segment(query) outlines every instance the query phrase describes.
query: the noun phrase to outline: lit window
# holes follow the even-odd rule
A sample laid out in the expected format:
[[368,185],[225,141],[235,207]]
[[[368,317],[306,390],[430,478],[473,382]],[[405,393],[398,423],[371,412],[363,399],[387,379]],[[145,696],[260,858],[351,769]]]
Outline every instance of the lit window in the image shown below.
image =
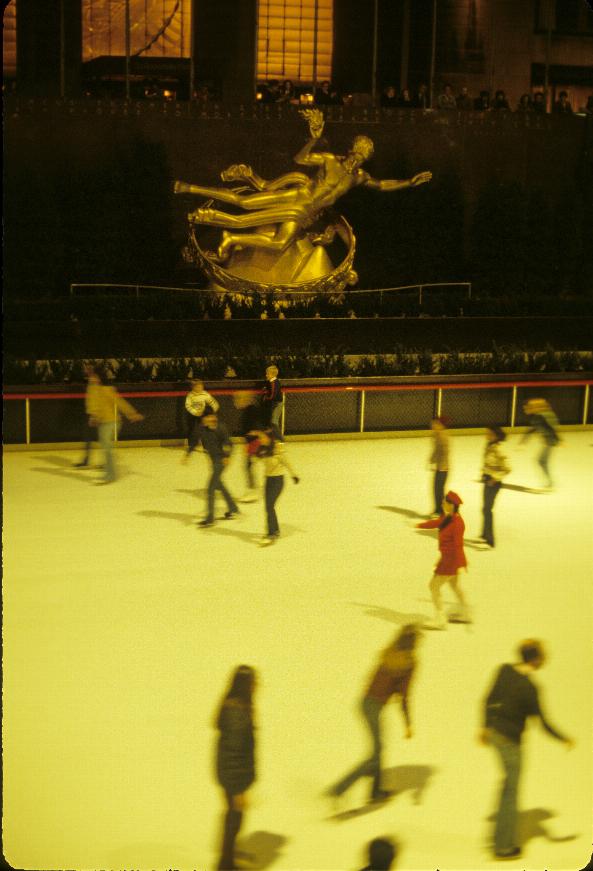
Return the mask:
[[331,78],[333,39],[333,0],[258,0],[258,15],[257,76],[259,80],[290,79],[296,82],[314,82]]
[[13,78],[16,74],[16,0],[10,0],[3,13],[3,74],[5,78]]
[[[169,57],[190,57],[191,9],[191,0],[130,0],[130,55]],[[101,56],[124,56],[126,52],[125,18],[126,0],[82,0],[83,56],[85,62]]]

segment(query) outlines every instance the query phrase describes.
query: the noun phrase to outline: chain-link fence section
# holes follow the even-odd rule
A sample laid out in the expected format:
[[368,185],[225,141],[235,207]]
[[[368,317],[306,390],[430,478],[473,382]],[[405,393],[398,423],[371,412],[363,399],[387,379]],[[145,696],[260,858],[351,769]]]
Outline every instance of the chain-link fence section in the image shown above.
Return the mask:
[[[282,428],[286,435],[360,434],[369,433],[428,430],[432,418],[443,414],[449,419],[451,429],[476,429],[497,425],[509,428],[527,426],[528,420],[522,409],[526,400],[532,398],[547,399],[562,425],[593,424],[593,405],[590,401],[591,380],[575,380],[522,383],[433,383],[390,385],[285,386]],[[26,394],[6,394],[3,399],[5,444],[32,444],[81,441],[86,425],[83,394],[38,393]],[[185,438],[184,404],[186,391],[128,392],[122,389],[122,394],[145,418],[132,425],[124,421],[118,438],[120,442],[145,439],[174,440]],[[233,435],[238,435],[240,412],[234,405],[232,389],[217,390],[212,387],[211,392],[220,404],[219,417]]]

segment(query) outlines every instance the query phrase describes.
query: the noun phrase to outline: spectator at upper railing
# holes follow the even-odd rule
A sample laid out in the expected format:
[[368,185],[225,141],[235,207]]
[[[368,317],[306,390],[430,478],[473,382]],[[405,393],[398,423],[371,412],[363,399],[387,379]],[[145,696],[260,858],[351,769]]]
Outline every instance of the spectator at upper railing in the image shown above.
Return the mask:
[[559,94],[559,99],[554,103],[553,110],[554,114],[572,114],[572,107],[569,101],[567,92],[563,90]]
[[398,99],[397,104],[399,108],[413,108],[413,104],[410,93],[409,89],[404,88],[401,93],[400,97]]
[[380,102],[381,107],[386,108],[394,108],[398,106],[398,98],[396,89],[394,85],[390,84],[385,87],[381,93]]
[[530,113],[534,111],[530,93],[525,93],[521,96],[517,106],[517,112],[524,113]]
[[318,105],[342,105],[342,100],[337,90],[329,80],[324,80],[319,88],[316,88],[314,102]]
[[428,88],[425,83],[420,83],[413,98],[413,108],[419,108],[426,109],[430,108],[430,98]]
[[501,110],[509,110],[510,108],[509,104],[506,97],[504,90],[500,89],[495,92],[495,96],[491,107],[492,109]]
[[533,96],[533,111],[540,114],[545,114],[547,110],[546,105],[546,101],[544,93],[540,91],[541,92],[535,92]]
[[288,79],[283,81],[283,82],[279,89],[279,94],[276,102],[283,103],[298,103],[298,98],[295,86],[292,80]]
[[587,98],[587,102],[585,106],[580,109],[579,112],[588,116],[593,116],[593,94]]
[[474,100],[470,97],[467,86],[463,86],[460,91],[460,92],[456,98],[456,105],[458,110],[465,111],[472,110],[474,107]]
[[280,88],[280,84],[278,80],[269,80],[267,83],[259,86],[259,90],[262,95],[261,102],[266,103],[273,103],[278,102],[280,95],[281,97]]
[[458,108],[454,97],[451,85],[447,83],[444,86],[443,92],[437,97],[437,108],[443,110],[449,110]]
[[490,93],[488,90],[481,90],[479,97],[476,98],[474,102],[474,109],[477,111],[486,111],[490,110],[491,106]]

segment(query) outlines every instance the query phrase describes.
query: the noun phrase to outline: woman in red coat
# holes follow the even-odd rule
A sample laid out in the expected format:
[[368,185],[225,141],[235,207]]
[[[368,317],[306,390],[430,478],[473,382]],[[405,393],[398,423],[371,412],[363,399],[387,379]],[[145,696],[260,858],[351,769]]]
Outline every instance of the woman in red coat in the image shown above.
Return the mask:
[[450,615],[449,622],[470,623],[469,609],[463,593],[458,584],[458,570],[468,564],[463,549],[463,540],[465,525],[458,509],[463,500],[455,493],[449,490],[442,503],[442,514],[437,518],[417,524],[417,528],[439,528],[439,549],[441,555],[430,584],[430,590],[436,613],[434,622],[425,623],[425,628],[434,629],[446,629],[447,623],[441,597],[441,587],[448,582],[460,603],[460,611]]

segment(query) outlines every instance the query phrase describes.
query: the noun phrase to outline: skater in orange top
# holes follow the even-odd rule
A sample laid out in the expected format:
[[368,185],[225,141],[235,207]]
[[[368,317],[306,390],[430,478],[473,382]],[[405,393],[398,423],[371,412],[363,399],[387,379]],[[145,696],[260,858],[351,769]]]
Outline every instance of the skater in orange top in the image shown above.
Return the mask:
[[460,603],[460,611],[449,616],[450,622],[471,623],[466,598],[458,584],[458,570],[468,566],[463,547],[463,539],[465,524],[458,510],[463,500],[455,493],[449,490],[442,503],[442,513],[440,517],[417,524],[417,528],[439,528],[439,549],[441,555],[430,584],[430,590],[436,613],[434,622],[425,623],[425,628],[434,629],[445,629],[447,625],[441,598],[441,587],[448,582]]

